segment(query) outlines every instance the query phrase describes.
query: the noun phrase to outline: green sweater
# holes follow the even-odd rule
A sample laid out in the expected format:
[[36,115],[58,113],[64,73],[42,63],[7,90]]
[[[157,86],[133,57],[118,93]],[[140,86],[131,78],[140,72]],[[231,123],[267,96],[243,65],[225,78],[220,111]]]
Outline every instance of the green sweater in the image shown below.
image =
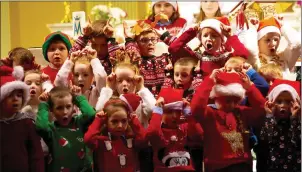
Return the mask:
[[76,96],[74,99],[74,104],[81,110],[81,115],[74,116],[71,121],[69,125],[64,127],[59,125],[57,122],[49,122],[49,107],[48,103],[43,102],[39,104],[38,113],[36,123],[36,128],[38,133],[44,140],[48,146],[50,150],[50,158],[47,168],[49,172],[58,172],[63,171],[76,172],[80,172],[92,171],[92,159],[91,155],[88,150],[83,141],[84,134],[86,130],[90,124],[93,120],[96,112],[89,104],[84,96]]

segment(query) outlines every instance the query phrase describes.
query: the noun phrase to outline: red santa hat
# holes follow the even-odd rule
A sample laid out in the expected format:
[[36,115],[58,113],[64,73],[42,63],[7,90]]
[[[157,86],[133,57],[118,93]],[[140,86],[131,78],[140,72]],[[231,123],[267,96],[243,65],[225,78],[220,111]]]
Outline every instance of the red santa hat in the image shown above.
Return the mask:
[[258,34],[258,40],[259,40],[268,33],[274,32],[277,33],[281,35],[281,30],[280,32],[281,27],[279,23],[274,17],[270,17],[270,18],[262,20],[260,22],[257,30]]
[[24,71],[22,67],[21,66],[17,66],[13,68],[6,66],[0,66],[0,90],[1,90],[0,101],[1,102],[15,90],[19,90],[17,89],[23,90],[23,106],[26,104],[29,99],[29,86],[25,84],[25,83],[21,81],[23,79],[24,75]]
[[[215,30],[216,32],[220,34],[222,38],[224,38],[224,34],[223,36],[221,28],[221,23],[225,25],[230,26],[230,23],[227,17],[214,17],[216,18],[207,19],[202,21],[199,26],[201,30],[205,28],[211,28]],[[199,34],[198,36],[199,40],[201,38]]]
[[183,91],[182,89],[166,88],[162,88],[160,92],[158,97],[163,97],[164,99],[164,107],[165,109],[178,110],[183,110],[183,101],[182,97],[183,95]]
[[234,96],[238,97],[242,99],[245,97],[245,92],[247,91],[243,88],[242,83],[242,81],[240,77],[237,73],[230,73],[222,72],[224,73],[219,73],[216,78],[216,82],[215,86],[213,86],[210,96],[212,98],[222,96]]
[[169,3],[174,7],[175,11],[178,11],[178,6],[177,1],[162,0],[152,0],[152,2],[151,6],[153,10],[155,4],[159,2],[168,2]]
[[271,86],[268,95],[268,99],[269,101],[274,102],[277,97],[283,92],[286,91],[290,93],[294,101],[297,98],[301,99],[300,98],[301,91],[300,93],[301,86],[301,83],[297,81],[292,81],[286,80],[276,79],[272,85]]
[[131,114],[133,112],[136,111],[137,107],[140,105],[141,99],[138,95],[131,93],[127,93],[129,94],[124,94],[120,95],[120,97],[119,98],[125,102],[127,104]]

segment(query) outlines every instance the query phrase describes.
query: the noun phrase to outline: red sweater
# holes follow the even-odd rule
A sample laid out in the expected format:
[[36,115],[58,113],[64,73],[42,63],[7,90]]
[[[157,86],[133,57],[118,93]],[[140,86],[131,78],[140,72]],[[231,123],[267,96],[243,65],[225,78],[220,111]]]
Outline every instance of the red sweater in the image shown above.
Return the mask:
[[60,69],[56,69],[52,68],[48,65],[48,66],[42,69],[43,73],[47,74],[48,75],[50,80],[51,80],[52,84],[54,83],[56,76],[59,70]]
[[199,87],[192,99],[191,106],[192,113],[201,124],[204,131],[204,160],[206,169],[211,171],[223,168],[238,163],[252,163],[252,159],[249,147],[249,139],[248,126],[254,126],[258,124],[263,120],[264,120],[265,114],[264,106],[265,100],[261,94],[255,86],[251,86],[247,93],[251,107],[241,106],[236,107],[240,115],[240,118],[243,124],[243,131],[238,130],[238,125],[235,118],[235,114],[231,112],[229,113],[207,106],[211,90],[214,85],[214,81],[212,79],[206,78]]
[[[113,172],[117,171],[122,172],[134,172],[139,170],[139,165],[137,157],[137,148],[146,144],[145,137],[145,133],[143,128],[137,118],[134,118],[129,124],[135,134],[133,141],[133,147],[127,145],[127,139],[121,137],[120,139],[110,140],[108,136],[100,136],[100,129],[105,122],[106,121],[96,116],[95,119],[89,128],[84,137],[84,142],[92,149],[96,152],[96,158],[95,162],[98,162],[99,172]],[[111,150],[108,146],[108,142],[110,146]]]
[[[166,26],[160,26],[158,23],[155,27],[155,29],[159,29],[162,28],[162,29],[166,28],[172,36],[176,36],[185,26],[187,22],[186,21],[184,18],[179,18],[177,19],[172,23]],[[153,22],[150,20],[145,20],[146,23],[150,24]]]
[[147,137],[151,144],[153,149],[153,153],[154,171],[157,172],[167,172],[190,171],[195,171],[192,164],[192,160],[188,151],[184,146],[191,146],[188,140],[191,138],[191,140],[202,140],[202,133],[199,133],[200,130],[196,129],[196,125],[193,121],[189,120],[189,122],[184,124],[179,125],[179,129],[175,129],[163,128],[161,125],[161,121],[162,119],[160,114],[153,112],[149,127],[148,126]]
[[44,172],[44,157],[39,136],[36,134],[35,127],[31,119],[22,119],[18,120],[5,122],[0,122],[1,128],[1,135],[0,133],[1,141],[1,167],[0,171],[13,172],[11,171],[26,172]]

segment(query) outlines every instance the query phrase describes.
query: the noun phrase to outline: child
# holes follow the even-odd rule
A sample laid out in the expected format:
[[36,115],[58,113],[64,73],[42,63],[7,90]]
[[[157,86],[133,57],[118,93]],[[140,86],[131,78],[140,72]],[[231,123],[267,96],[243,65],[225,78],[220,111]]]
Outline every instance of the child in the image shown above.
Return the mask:
[[206,19],[217,17],[222,17],[222,10],[223,2],[219,1],[201,1],[200,4],[200,12],[199,14],[195,16],[196,20],[196,23],[200,22]]
[[[200,25],[189,29],[183,33],[180,37],[171,43],[169,47],[169,51],[173,57],[185,56],[189,56],[194,57],[200,60],[200,69],[195,69],[201,71],[204,77],[210,75],[213,69],[218,69],[224,66],[225,63],[230,56],[239,56],[244,58],[248,58],[248,51],[240,41],[236,35],[231,36],[230,29],[227,25],[231,25],[226,17],[221,17],[219,18],[203,20]],[[201,47],[205,50],[201,53],[200,50],[197,52],[192,51],[186,44],[196,36],[201,42]],[[166,36],[170,36],[167,33]],[[225,37],[227,38],[225,43]]]
[[24,75],[22,67],[18,66],[13,69],[7,66],[0,66],[1,74],[1,95],[0,99],[1,107],[0,123],[1,127],[1,171],[29,171],[44,172],[44,167],[43,152],[41,147],[40,138],[36,133],[32,118],[25,113],[21,112],[22,107],[26,104],[29,98],[29,86],[28,86],[20,80]]
[[[82,50],[71,53],[71,57],[65,61],[58,73],[55,80],[55,84],[58,86],[68,86],[69,82],[68,77],[72,72],[72,83],[77,86],[81,87],[81,94],[85,96],[91,106],[95,107],[98,98],[100,93],[101,88],[105,87],[105,84],[107,75],[105,70],[97,56],[96,50],[92,49],[92,48],[88,46]],[[93,83],[93,78],[96,82],[95,86]]]
[[[197,89],[191,103],[192,113],[201,124],[204,131],[204,161],[206,171],[236,171],[247,172],[252,171],[252,159],[248,143],[250,135],[248,130],[248,126],[254,126],[260,122],[265,115],[264,106],[265,100],[255,86],[253,86],[246,75],[242,73],[226,73],[221,69],[215,69],[209,77],[205,79]],[[245,91],[250,100],[251,107],[241,106],[240,102],[245,96]],[[207,106],[209,97],[214,98],[216,107]]]
[[53,83],[58,72],[61,67],[68,56],[68,53],[71,47],[71,44],[67,35],[59,31],[58,32],[54,32],[50,34],[46,37],[42,47],[44,59],[49,62],[49,65],[43,69],[42,68],[43,73],[47,74],[49,77],[52,83]]
[[83,32],[84,32],[83,36],[79,36],[75,43],[71,49],[70,53],[75,52],[79,50],[81,50],[85,48],[89,42],[91,43],[91,47],[97,51],[97,57],[101,62],[101,63],[104,67],[107,74],[108,76],[112,71],[112,65],[110,61],[110,57],[114,58],[115,57],[115,53],[119,51],[116,50],[120,50],[120,48],[115,40],[115,38],[113,38],[113,34],[114,30],[110,24],[109,25],[110,20],[111,19],[107,20],[98,20],[94,21],[91,25],[91,21],[89,19],[88,25],[84,27]]
[[7,66],[12,67],[12,68],[16,66],[22,66],[25,71],[30,70],[36,69],[40,70],[41,66],[35,62],[35,58],[31,52],[31,51],[22,47],[16,47],[10,51],[7,58],[3,59],[1,59],[1,63],[2,63]]
[[91,126],[89,128],[84,138],[85,143],[93,149],[97,153],[96,158],[97,157],[94,161],[98,164],[99,170],[97,171],[107,172],[111,171],[128,172],[133,172],[139,170],[137,155],[137,151],[140,145],[144,145],[145,141],[145,135],[144,130],[135,114],[133,114],[133,109],[136,109],[139,104],[139,97],[134,94],[126,94],[122,96],[126,102],[118,98],[113,98],[108,101],[105,105],[103,111],[99,112]]
[[182,98],[183,90],[170,88],[163,88],[160,93],[157,102],[156,106],[153,111],[153,113],[147,133],[147,137],[150,141],[154,152],[153,159],[155,166],[155,172],[166,171],[168,172],[173,171],[195,171],[193,167],[192,162],[189,151],[185,147],[190,145],[189,139],[201,140],[202,136],[195,129],[195,124],[193,118],[189,119],[187,124],[181,124],[180,115],[185,115],[186,116],[190,114],[190,109],[187,102],[184,102]]
[[268,100],[266,103],[267,116],[265,120],[265,123],[258,132],[259,143],[255,149],[257,157],[257,171],[294,172],[301,171],[301,121],[300,92],[301,85],[300,82],[294,81],[280,80],[276,79],[270,89],[268,96]]
[[[47,169],[50,171],[92,171],[92,161],[87,149],[83,141],[84,134],[89,124],[93,119],[96,111],[91,107],[85,97],[79,95],[81,88],[72,85],[70,92],[69,88],[63,87],[55,87],[48,93],[41,95],[41,99],[45,101],[39,104],[39,108],[36,123],[36,128],[39,135],[44,139],[50,150],[50,156]],[[81,110],[82,114],[74,116],[73,115],[74,104]],[[49,110],[55,116],[56,120],[53,122],[49,122]]]
[[261,66],[258,70],[259,74],[264,78],[265,78],[266,82],[270,85],[272,85],[272,83],[273,83],[275,79],[282,79],[283,77],[282,70],[281,66],[278,65],[273,63],[267,63],[269,64],[265,64]]

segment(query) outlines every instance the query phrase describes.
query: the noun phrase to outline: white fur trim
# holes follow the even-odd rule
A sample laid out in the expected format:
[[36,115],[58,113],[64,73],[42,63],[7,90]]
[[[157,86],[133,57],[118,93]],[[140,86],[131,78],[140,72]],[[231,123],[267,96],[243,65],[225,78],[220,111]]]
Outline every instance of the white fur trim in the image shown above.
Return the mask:
[[1,93],[0,98],[0,102],[2,102],[2,100],[8,96],[15,90],[19,89],[23,90],[23,106],[26,105],[29,99],[29,86],[24,83],[25,82],[19,81],[11,81],[13,82],[8,82],[0,87]]
[[281,84],[272,89],[271,91],[268,95],[268,100],[272,102],[276,101],[275,100],[279,95],[281,93],[285,91],[289,92],[292,96],[294,100],[297,98],[299,98],[299,96],[295,89],[291,86],[287,84]]
[[15,66],[12,74],[16,80],[22,80],[24,77],[24,70],[22,66]]
[[151,6],[153,9],[153,7],[156,3],[160,2],[164,1],[162,2],[167,2],[171,4],[175,9],[176,11],[177,9],[177,2],[175,1],[161,0],[152,0]]
[[164,108],[176,110],[182,110],[183,108],[183,101],[176,101],[178,102],[174,102],[167,104],[164,105]]
[[113,94],[113,90],[111,88],[105,87],[103,88],[102,89],[100,95],[97,102],[96,107],[95,106],[96,111],[98,111],[104,108],[105,103],[110,99]]
[[50,80],[48,80],[42,83],[42,89],[46,92],[50,92],[50,90],[54,87]]
[[133,110],[132,107],[127,100],[123,95],[120,95],[119,98],[125,102],[129,108],[129,109],[132,114]]
[[55,79],[54,84],[56,86],[63,86],[68,87],[68,82],[69,84],[68,79],[69,75],[71,72],[72,68],[74,65],[74,63],[70,60],[66,59],[62,66],[58,72]]
[[269,26],[265,27],[258,31],[258,37],[257,35],[258,40],[259,40],[268,33],[275,32],[281,35],[280,29],[275,26]]
[[172,152],[167,155],[163,157],[162,162],[163,163],[165,164],[166,160],[170,158],[184,157],[190,159],[190,154],[188,152],[184,151],[180,151],[176,152]]
[[[200,26],[200,30],[204,29],[202,28],[208,28],[206,27],[214,29],[215,31],[221,35],[222,32],[220,26],[221,26],[221,22],[219,20],[215,19],[207,19],[201,22],[199,28]],[[200,35],[199,38],[200,40]]]
[[156,100],[154,96],[150,91],[149,89],[144,87],[145,88],[143,88],[139,91],[136,93],[141,97],[142,101],[143,109],[143,113],[149,117],[151,116],[152,110],[156,103]]
[[212,89],[211,94],[210,92],[210,97],[212,98],[220,96],[236,96],[241,98],[242,100],[245,96],[245,94],[246,90],[242,87],[242,85],[237,83],[233,83],[226,86],[222,85],[215,85]]

